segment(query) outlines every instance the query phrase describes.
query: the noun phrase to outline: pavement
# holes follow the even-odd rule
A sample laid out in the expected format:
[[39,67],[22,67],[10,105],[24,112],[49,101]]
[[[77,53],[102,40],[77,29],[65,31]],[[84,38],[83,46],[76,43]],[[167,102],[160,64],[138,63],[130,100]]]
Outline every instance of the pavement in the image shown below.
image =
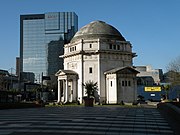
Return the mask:
[[141,107],[129,107],[107,106],[84,107],[82,106],[64,106],[60,107],[54,107],[36,108],[20,109],[16,109],[0,110],[0,135],[62,135],[60,134],[67,135],[100,135],[174,135],[173,131],[166,120],[161,115],[159,111],[155,108],[147,107],[149,108]]

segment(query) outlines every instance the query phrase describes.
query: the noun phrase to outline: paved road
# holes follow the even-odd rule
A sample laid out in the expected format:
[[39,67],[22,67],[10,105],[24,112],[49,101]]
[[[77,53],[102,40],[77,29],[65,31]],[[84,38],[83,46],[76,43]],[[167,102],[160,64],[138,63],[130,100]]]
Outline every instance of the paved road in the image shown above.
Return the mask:
[[82,135],[86,134],[91,135],[93,134],[98,135],[159,135],[173,135],[173,131],[169,126],[166,120],[164,119],[156,108],[133,108],[111,107],[106,107],[50,107],[42,108],[22,109],[18,109],[0,110],[0,135],[52,135],[67,134],[71,135],[75,134]]

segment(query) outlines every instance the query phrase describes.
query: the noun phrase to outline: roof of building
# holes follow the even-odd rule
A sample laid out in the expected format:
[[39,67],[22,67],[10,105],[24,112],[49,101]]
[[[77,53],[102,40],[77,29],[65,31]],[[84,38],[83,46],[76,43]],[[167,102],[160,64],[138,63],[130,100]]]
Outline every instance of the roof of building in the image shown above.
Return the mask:
[[80,39],[84,39],[99,38],[109,38],[118,40],[122,41],[126,41],[125,39],[117,29],[110,25],[102,21],[94,21],[88,24],[83,27],[76,33],[71,41],[72,42]]
[[[104,72],[104,74],[110,74],[120,72],[118,71],[123,71],[123,70],[127,69],[133,72],[133,73],[137,73],[136,74],[140,72],[136,70],[132,67],[117,67],[119,68],[115,68],[108,71]],[[127,73],[127,72],[126,71],[126,73]]]
[[71,70],[59,70],[56,74],[56,76],[63,75],[71,74],[72,75],[78,75],[75,71]]

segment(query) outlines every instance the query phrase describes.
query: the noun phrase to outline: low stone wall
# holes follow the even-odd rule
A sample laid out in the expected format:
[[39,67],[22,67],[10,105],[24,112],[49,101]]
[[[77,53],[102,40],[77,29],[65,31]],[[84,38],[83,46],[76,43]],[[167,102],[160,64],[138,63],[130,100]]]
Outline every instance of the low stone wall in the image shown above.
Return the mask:
[[44,107],[44,105],[42,104],[28,103],[0,103],[0,110],[3,109],[14,109],[27,108],[33,108],[40,107]]
[[176,135],[180,135],[180,126],[179,128],[180,122],[180,108],[170,103],[159,103],[157,106],[157,107],[161,113],[168,121],[170,125],[175,132]]

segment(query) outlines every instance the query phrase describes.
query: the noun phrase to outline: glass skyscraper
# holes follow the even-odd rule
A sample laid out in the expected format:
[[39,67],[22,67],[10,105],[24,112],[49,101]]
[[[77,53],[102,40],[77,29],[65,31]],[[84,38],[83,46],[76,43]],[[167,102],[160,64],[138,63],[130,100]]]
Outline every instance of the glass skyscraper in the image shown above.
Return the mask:
[[63,54],[63,48],[65,43],[68,43],[77,31],[78,29],[78,16],[73,12],[50,12],[52,13],[39,14],[25,15],[21,15],[20,18],[20,72],[33,72],[35,75],[35,79],[37,80],[41,80],[41,74],[43,71],[43,75],[51,75],[56,73],[59,69],[63,69],[63,59],[58,57]]

